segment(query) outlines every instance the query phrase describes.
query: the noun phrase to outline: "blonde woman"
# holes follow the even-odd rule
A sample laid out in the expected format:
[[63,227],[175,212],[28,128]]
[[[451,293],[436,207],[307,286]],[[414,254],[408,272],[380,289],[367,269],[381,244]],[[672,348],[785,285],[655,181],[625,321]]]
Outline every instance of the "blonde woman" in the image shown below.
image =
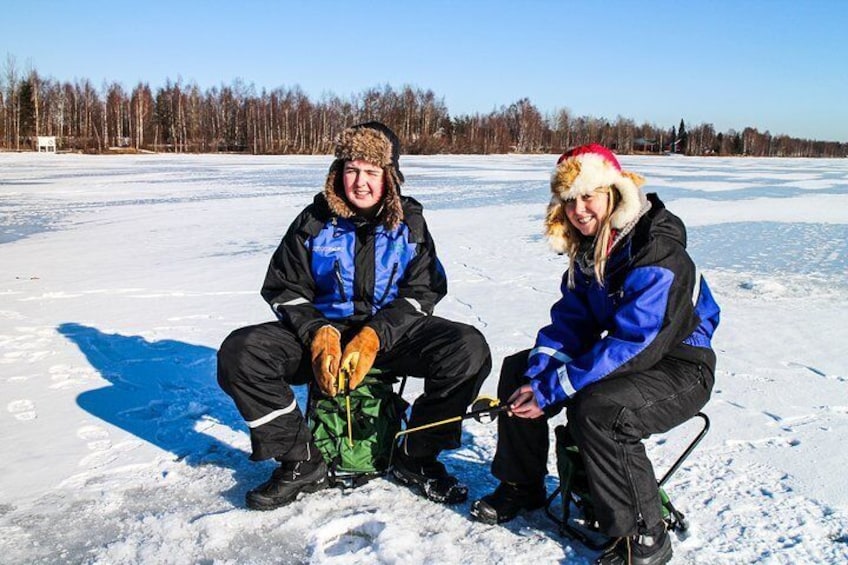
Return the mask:
[[601,145],[593,144],[570,150],[561,156],[551,179],[552,198],[546,216],[546,233],[554,249],[568,257],[569,267],[562,279],[562,298],[551,308],[551,324],[539,330],[534,349],[506,358],[501,371],[498,396],[510,404],[510,418],[499,418],[498,445],[491,472],[501,483],[495,491],[472,504],[471,513],[479,520],[493,524],[511,520],[520,512],[544,505],[548,447],[548,419],[565,407],[570,432],[578,446],[586,468],[592,500],[602,532],[621,541],[599,559],[600,563],[666,563],[672,556],[671,542],[663,522],[656,478],[641,440],[668,430],[694,416],[708,401],[714,382],[715,357],[710,341],[719,319],[719,310],[704,279],[697,280],[695,267],[686,250],[686,232],[682,221],[667,210],[656,195],[642,193],[643,177],[623,170],[613,153]]

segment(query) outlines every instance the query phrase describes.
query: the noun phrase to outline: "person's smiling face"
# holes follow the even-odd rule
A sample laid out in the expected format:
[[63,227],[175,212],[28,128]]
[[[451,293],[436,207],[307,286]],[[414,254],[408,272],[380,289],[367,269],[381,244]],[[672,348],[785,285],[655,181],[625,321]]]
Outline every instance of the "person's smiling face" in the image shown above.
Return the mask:
[[570,199],[566,201],[565,206],[566,215],[571,224],[585,236],[593,236],[597,234],[603,222],[608,217],[609,191],[596,191],[588,195],[579,196],[575,199]]
[[385,191],[384,172],[382,168],[366,161],[359,160],[345,162],[343,174],[343,180],[345,195],[349,203],[361,213],[367,215],[376,211],[383,197]]

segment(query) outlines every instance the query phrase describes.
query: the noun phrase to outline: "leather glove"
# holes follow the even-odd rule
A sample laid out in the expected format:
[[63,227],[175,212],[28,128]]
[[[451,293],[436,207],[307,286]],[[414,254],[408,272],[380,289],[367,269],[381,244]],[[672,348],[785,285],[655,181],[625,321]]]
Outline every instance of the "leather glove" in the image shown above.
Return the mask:
[[328,396],[333,397],[337,394],[337,385],[341,353],[340,332],[331,325],[325,325],[318,329],[312,340],[311,349],[312,370],[318,387]]
[[340,370],[346,372],[349,380],[347,384],[350,390],[355,389],[362,381],[373,365],[380,346],[379,336],[370,326],[364,326],[352,340],[345,346]]

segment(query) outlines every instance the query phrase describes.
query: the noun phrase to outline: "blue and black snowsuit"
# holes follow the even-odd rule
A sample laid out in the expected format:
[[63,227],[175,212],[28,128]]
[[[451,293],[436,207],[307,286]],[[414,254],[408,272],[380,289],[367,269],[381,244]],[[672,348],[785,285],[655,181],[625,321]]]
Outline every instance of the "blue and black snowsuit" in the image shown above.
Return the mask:
[[539,330],[535,347],[504,360],[498,394],[504,400],[529,380],[537,401],[548,417],[532,420],[499,418],[499,440],[492,473],[503,482],[539,484],[547,473],[548,435],[547,419],[566,407],[569,429],[582,453],[601,530],[614,538],[634,534],[640,524],[649,529],[662,521],[656,479],[641,440],[652,434],[665,432],[695,415],[708,401],[714,382],[715,357],[710,340],[719,321],[719,309],[704,278],[696,278],[696,267],[686,251],[686,232],[682,221],[667,210],[656,195],[648,194],[651,206],[628,235],[615,243],[607,263],[604,284],[599,286],[590,269],[576,269],[574,288],[567,288],[567,272],[562,282],[562,298],[551,307],[551,324]]
[[[330,323],[342,333],[342,347],[366,324],[377,332],[381,346],[374,366],[393,372],[425,379],[423,394],[413,403],[410,427],[462,414],[473,399],[491,367],[490,351],[482,335],[475,328],[431,315],[436,304],[446,293],[448,284],[418,202],[411,198],[400,197],[404,220],[391,230],[378,221],[355,216],[343,217],[332,210],[323,192],[292,223],[271,260],[261,294],[277,315],[278,321],[242,328],[230,334],[219,350],[218,380],[224,390],[231,395],[250,429],[254,461],[274,457],[281,461],[304,460],[311,435],[289,385],[309,383],[313,378],[308,350],[316,330]],[[410,455],[423,457],[461,446],[459,423],[416,433],[406,446]]]

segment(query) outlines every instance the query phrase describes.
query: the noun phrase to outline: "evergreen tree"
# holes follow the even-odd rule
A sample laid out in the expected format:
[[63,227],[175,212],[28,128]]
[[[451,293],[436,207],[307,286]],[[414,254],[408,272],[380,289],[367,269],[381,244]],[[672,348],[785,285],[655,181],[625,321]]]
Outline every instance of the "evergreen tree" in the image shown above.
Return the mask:
[[732,149],[732,154],[737,155],[742,155],[744,147],[741,135],[737,133],[733,138]]
[[27,80],[21,83],[19,91],[19,102],[20,136],[25,139],[36,135],[35,129],[36,123],[35,117],[36,111],[33,96],[34,91],[31,82]]
[[685,124],[683,119],[681,119],[679,126],[677,135],[680,142],[679,145],[679,152],[684,154],[688,154],[688,132],[686,131]]
[[170,84],[166,84],[167,91],[161,88],[156,92],[154,111],[154,122],[156,125],[156,138],[155,143],[168,145],[174,142],[172,134],[174,118],[171,106],[170,91]]

